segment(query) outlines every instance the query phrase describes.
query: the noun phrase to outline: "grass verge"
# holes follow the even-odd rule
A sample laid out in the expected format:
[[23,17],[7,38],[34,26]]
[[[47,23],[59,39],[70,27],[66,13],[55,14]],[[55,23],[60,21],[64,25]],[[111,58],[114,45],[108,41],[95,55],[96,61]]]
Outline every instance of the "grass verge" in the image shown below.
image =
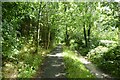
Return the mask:
[[86,70],[86,67],[80,62],[78,56],[77,58],[77,54],[70,50],[66,47],[64,47],[64,53],[63,51],[65,65],[65,69],[67,74],[66,75],[67,78],[94,78],[96,77],[92,74],[90,72],[87,68]]

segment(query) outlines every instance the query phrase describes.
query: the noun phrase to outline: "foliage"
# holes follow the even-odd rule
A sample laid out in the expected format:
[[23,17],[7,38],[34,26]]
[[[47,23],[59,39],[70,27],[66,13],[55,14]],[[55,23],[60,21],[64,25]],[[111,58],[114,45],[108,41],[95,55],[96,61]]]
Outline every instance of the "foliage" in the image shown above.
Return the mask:
[[[117,55],[115,54],[109,54],[114,52],[106,53],[108,52],[102,52],[101,48],[102,49],[106,49],[104,48],[107,47],[110,49],[107,50],[115,51],[118,55],[119,50],[113,49],[111,48],[119,44],[110,45],[102,44],[99,42],[102,40],[120,41],[117,36],[118,36],[119,20],[120,22],[119,7],[118,2],[77,2],[79,3],[73,2],[36,2],[32,3],[24,2],[3,2],[2,5],[2,49],[3,67],[5,67],[7,63],[8,64],[12,65],[11,70],[15,67],[19,68],[15,70],[16,75],[17,74],[16,70],[21,69],[21,73],[18,73],[20,77],[30,77],[35,71],[36,70],[38,65],[41,64],[43,52],[50,49],[59,43],[63,43],[67,45],[71,50],[77,50],[84,56],[88,54],[90,59],[97,64],[101,62],[102,61],[104,62],[107,56],[112,57],[112,59],[116,59]],[[66,58],[72,62],[76,62],[70,58]],[[119,63],[114,60],[112,60],[115,65]],[[98,49],[92,52],[89,50],[94,49]],[[97,60],[98,58],[98,62],[95,62],[95,58]],[[105,47],[100,47],[100,45],[105,46]],[[23,66],[18,65],[18,64],[22,64]],[[96,54],[90,54],[94,52]],[[77,64],[81,64],[78,61]],[[25,76],[24,76],[25,74],[29,74]],[[90,51],[89,53],[87,52]]]
[[120,59],[119,61],[120,57],[120,50],[119,52],[120,48],[119,46],[115,46],[111,48],[104,47],[102,46],[98,46],[97,48],[93,49],[89,52],[87,56],[88,56],[88,59],[94,63],[102,70],[106,73],[107,73],[115,77],[119,77],[120,73],[119,75],[120,69],[119,67],[120,63]]
[[[45,32],[44,33],[44,29],[48,29],[48,25],[45,25],[48,23],[44,23],[45,21],[48,22],[46,18],[48,10],[47,11],[46,3],[38,3],[16,2],[3,2],[2,5],[2,13],[3,11],[2,18],[2,49],[3,55],[2,53],[3,64],[3,68],[6,68],[3,70],[3,72],[4,76],[3,77],[24,77],[28,77],[26,78],[32,77],[32,76],[36,71],[37,70],[39,65],[41,65],[42,59],[45,58],[41,55],[44,55],[45,57],[46,50],[53,43],[49,44],[53,40],[54,36],[53,35],[51,39],[51,36],[47,35],[48,34],[55,34],[51,32],[53,31],[48,30]],[[10,64],[13,66],[9,69],[10,65],[6,67],[6,64]],[[11,72],[11,68],[15,68],[16,71]],[[10,76],[9,73],[14,75],[14,72],[16,76]],[[37,30],[41,28],[41,33]],[[44,38],[43,35],[46,34],[46,36]],[[5,70],[7,70],[8,68],[8,71],[4,71]],[[40,15],[38,14],[43,13]],[[42,49],[45,48],[47,48],[46,49]],[[44,54],[41,53],[45,52],[44,53]],[[8,75],[4,75],[7,74],[9,74]],[[42,26],[43,28],[40,27]],[[47,38],[47,42],[46,40]],[[39,12],[40,11],[42,12]],[[40,24],[42,25],[39,25]]]
[[[30,78],[34,77],[34,76],[36,72],[39,68],[39,67],[42,63],[42,61],[47,53],[49,52],[49,50],[41,49],[39,49],[39,53],[38,54],[34,53],[35,50],[34,49],[36,48],[32,47],[30,46],[32,45],[25,45],[27,46],[23,46],[25,47],[20,50],[18,54],[13,55],[13,57],[8,60],[3,62],[4,66],[3,67],[3,78],[16,78],[14,77],[23,78]],[[13,69],[15,70],[12,70]]]
[[64,52],[63,52],[65,64],[66,69],[65,67],[66,71],[66,77],[69,78],[95,78],[95,76],[89,72],[89,70],[85,68],[85,67],[79,60],[79,59],[75,53],[71,51],[66,48],[64,48]]

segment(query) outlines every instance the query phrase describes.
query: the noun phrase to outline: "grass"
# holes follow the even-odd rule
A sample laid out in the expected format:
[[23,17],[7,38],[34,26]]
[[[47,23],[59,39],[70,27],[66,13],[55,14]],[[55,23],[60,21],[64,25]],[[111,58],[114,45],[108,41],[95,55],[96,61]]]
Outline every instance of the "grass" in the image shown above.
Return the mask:
[[87,68],[86,70],[86,67],[80,62],[78,56],[77,58],[77,54],[72,51],[68,50],[65,46],[63,54],[64,55],[64,59],[66,72],[67,73],[66,76],[68,78],[94,78],[96,77],[92,74],[90,72]]
[[36,48],[35,47],[30,45],[30,44],[23,46],[20,51],[17,52],[19,53],[12,56],[12,60],[11,61],[9,60],[5,62],[4,61],[5,65],[3,67],[3,78],[30,78],[34,77],[35,74],[42,62],[47,53],[49,53],[49,50],[44,50],[46,49],[39,48],[38,53],[36,52],[35,51]]

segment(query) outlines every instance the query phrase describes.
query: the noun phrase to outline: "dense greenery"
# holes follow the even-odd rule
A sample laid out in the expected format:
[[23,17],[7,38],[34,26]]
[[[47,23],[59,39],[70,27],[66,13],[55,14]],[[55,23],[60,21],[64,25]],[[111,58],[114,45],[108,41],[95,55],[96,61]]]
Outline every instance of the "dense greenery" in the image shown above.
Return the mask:
[[120,66],[119,68],[120,62],[120,58],[119,60],[120,56],[120,52],[119,49],[120,51],[120,46],[116,46],[109,49],[109,48],[101,46],[98,46],[98,47],[92,50],[88,53],[88,58],[94,63],[102,70],[106,73],[110,73],[109,74],[114,76],[115,77],[119,77],[120,73],[119,74],[120,70]]
[[[39,66],[42,62],[47,53],[59,43],[62,43],[66,45],[71,50],[77,50],[80,54],[84,56],[88,56],[89,61],[90,60],[100,68],[104,71],[112,76],[119,77],[119,73],[120,69],[119,67],[120,63],[120,48],[119,50],[120,42],[120,10],[119,6],[120,6],[118,2],[33,2],[35,3],[27,2],[2,2],[2,55],[3,63],[2,61],[3,71],[3,77],[32,77],[36,72]],[[81,63],[77,61],[77,59],[74,60],[69,57],[65,59],[65,62],[68,63],[67,67],[69,71],[69,67],[78,67],[80,70],[83,66],[80,67]],[[85,70],[85,74],[83,74],[83,76],[78,75],[74,76],[70,71],[68,76],[69,78],[72,74],[72,77],[86,77],[89,72]],[[74,57],[74,53],[68,51],[66,52],[70,54],[67,55],[73,54]],[[69,62],[71,61],[74,63],[69,65]],[[13,71],[11,70],[14,69]],[[94,76],[89,76],[92,77]]]
[[[37,30],[41,27],[39,25],[40,21],[39,21],[41,17],[39,17],[41,5],[43,8],[45,4],[43,2],[42,4],[38,3],[18,3],[12,3],[5,2],[7,3],[2,3],[2,13],[3,11],[2,19],[3,23],[2,28],[3,36],[2,34],[3,39],[2,44],[3,50],[2,48],[3,54],[2,53],[3,63],[3,74],[4,76],[9,78],[10,77],[26,77],[28,78],[33,76],[37,70],[39,66],[41,63],[42,59],[43,59],[45,54],[49,52],[45,50],[50,46],[48,46],[49,42],[45,40],[49,37],[46,35],[45,39],[41,34],[41,45],[39,45],[40,41],[39,37],[40,33],[40,31]],[[43,11],[46,15],[42,16],[43,18],[46,17],[47,10],[46,10],[47,8]],[[48,25],[44,25],[44,27],[43,28],[47,27],[48,29]],[[45,34],[48,34],[43,31],[41,33]],[[14,67],[15,71],[11,71]],[[41,22],[41,24],[47,24],[42,22]],[[52,37],[54,37],[53,35]],[[38,42],[39,40],[39,44]]]

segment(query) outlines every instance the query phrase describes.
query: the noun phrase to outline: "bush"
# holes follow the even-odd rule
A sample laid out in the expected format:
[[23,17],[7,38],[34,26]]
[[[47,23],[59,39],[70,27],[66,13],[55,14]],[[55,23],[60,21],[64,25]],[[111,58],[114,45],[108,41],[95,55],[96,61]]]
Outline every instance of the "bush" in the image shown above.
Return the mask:
[[93,49],[89,52],[87,56],[89,60],[96,64],[98,67],[106,73],[107,73],[115,77],[119,77],[120,73],[119,74],[120,70],[120,65],[119,67],[120,63],[120,46],[112,47],[108,49],[107,47],[98,46],[97,48]]
[[42,49],[40,46],[38,50],[39,51],[37,54],[36,49],[36,47],[31,45],[32,44],[28,44],[26,45],[19,50],[19,51],[16,49],[13,50],[13,54],[5,60],[3,62],[4,65],[2,65],[3,69],[3,78],[18,78],[16,77],[21,78],[30,78],[34,77],[35,74],[42,62],[42,61],[47,53],[50,51],[48,50],[49,51]]

